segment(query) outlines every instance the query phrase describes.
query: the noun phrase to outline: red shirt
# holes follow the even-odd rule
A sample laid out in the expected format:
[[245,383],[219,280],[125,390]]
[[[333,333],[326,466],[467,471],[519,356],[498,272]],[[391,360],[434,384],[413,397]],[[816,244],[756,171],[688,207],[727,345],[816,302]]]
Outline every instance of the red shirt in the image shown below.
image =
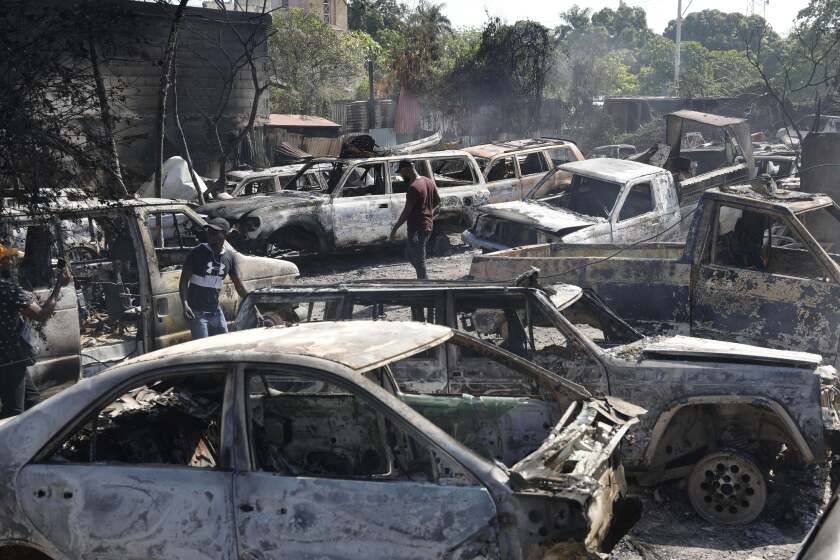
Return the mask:
[[440,204],[440,200],[435,183],[429,178],[422,176],[418,176],[411,184],[406,193],[406,205],[409,209],[406,222],[408,235],[410,236],[415,232],[431,232],[433,228],[433,211],[436,206]]

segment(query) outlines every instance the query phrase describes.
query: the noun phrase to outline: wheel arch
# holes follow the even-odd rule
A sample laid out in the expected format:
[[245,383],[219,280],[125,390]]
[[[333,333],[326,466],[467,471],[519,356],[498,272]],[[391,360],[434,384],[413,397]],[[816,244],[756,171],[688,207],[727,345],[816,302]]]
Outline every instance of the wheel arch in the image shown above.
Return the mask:
[[294,232],[304,235],[309,235],[313,237],[317,243],[317,251],[326,250],[329,246],[330,237],[325,230],[323,226],[317,219],[309,217],[294,217],[272,228],[273,231],[266,237],[267,241],[274,242],[282,237],[283,233]]
[[693,407],[701,407],[705,405],[728,406],[743,406],[762,410],[762,412],[768,412],[779,421],[804,461],[809,464],[814,461],[815,455],[796,423],[784,407],[778,402],[762,396],[722,395],[709,395],[692,397],[674,403],[658,416],[643,456],[643,464],[647,467],[652,466],[658,449],[668,431],[677,413]]
[[0,544],[0,557],[4,560],[59,560],[59,558],[49,554],[37,546],[29,542],[23,541],[2,541]]

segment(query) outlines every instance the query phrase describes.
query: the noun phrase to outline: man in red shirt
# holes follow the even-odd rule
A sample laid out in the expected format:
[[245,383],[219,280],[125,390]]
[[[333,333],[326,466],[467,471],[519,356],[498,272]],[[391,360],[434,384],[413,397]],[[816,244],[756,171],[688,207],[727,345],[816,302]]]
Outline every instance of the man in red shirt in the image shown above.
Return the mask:
[[398,165],[398,171],[403,180],[409,185],[406,195],[406,202],[402,213],[393,227],[390,235],[392,239],[396,237],[397,231],[403,224],[407,223],[407,234],[406,255],[409,261],[415,269],[418,279],[427,279],[427,274],[425,265],[426,251],[426,246],[433,228],[433,211],[440,204],[440,200],[435,183],[431,179],[418,175],[410,160],[401,160]]

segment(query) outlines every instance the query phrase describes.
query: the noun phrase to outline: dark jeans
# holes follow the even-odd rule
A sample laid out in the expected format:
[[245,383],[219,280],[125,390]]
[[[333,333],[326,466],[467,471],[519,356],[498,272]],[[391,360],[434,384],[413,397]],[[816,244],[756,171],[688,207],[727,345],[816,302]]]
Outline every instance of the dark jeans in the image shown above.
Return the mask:
[[406,257],[414,268],[418,279],[428,279],[425,262],[427,244],[432,232],[421,231],[423,232],[414,232],[410,233],[406,243]]
[[194,311],[195,318],[190,321],[190,325],[192,336],[194,340],[228,332],[225,318],[222,310],[220,307],[216,310],[211,312]]
[[0,366],[0,404],[2,408],[0,412],[0,418],[6,418],[20,414],[25,410],[31,408],[40,401],[40,394],[33,381],[25,363]]

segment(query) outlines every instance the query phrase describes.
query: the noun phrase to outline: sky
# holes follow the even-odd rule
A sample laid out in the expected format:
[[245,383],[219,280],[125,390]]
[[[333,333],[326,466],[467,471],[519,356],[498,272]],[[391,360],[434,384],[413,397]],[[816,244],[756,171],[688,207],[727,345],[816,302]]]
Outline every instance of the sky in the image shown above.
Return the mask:
[[[617,8],[620,0],[433,0],[446,3],[445,12],[455,26],[469,26],[480,27],[486,20],[486,12],[511,22],[521,19],[533,19],[551,28],[560,23],[559,14],[576,4],[582,7],[588,7],[596,11],[604,7]],[[767,19],[775,31],[783,35],[787,34],[797,13],[808,4],[808,0],[769,0],[765,7]],[[625,0],[628,5],[643,7],[647,13],[648,25],[656,32],[661,33],[671,19],[676,19],[677,0]],[[683,10],[685,14],[706,9],[717,9],[724,12],[739,11],[745,14],[752,0],[683,0]],[[756,12],[762,16],[762,0],[755,0]],[[410,0],[408,4],[415,4],[417,0]]]

